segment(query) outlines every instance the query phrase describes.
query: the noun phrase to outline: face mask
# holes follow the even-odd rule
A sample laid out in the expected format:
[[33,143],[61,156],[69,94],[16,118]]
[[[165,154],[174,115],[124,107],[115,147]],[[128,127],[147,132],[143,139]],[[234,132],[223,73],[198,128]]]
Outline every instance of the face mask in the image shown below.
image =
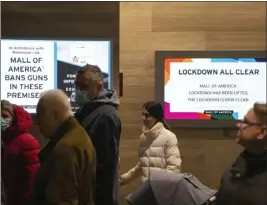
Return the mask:
[[86,91],[82,91],[78,89],[76,89],[75,92],[75,102],[80,105],[83,105],[91,100],[90,99],[88,96],[88,92]]
[[11,124],[11,120],[7,119],[6,119],[1,116],[1,129],[2,131],[6,131],[9,127]]

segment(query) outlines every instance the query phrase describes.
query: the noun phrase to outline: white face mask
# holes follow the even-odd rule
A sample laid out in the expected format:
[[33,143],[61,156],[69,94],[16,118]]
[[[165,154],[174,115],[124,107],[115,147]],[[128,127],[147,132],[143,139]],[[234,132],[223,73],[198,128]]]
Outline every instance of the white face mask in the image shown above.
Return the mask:
[[10,126],[11,124],[11,120],[7,119],[6,119],[1,116],[1,129],[2,131],[6,131]]
[[90,98],[88,96],[88,92],[86,91],[84,91],[77,89],[75,91],[75,102],[80,105],[83,105],[90,101]]

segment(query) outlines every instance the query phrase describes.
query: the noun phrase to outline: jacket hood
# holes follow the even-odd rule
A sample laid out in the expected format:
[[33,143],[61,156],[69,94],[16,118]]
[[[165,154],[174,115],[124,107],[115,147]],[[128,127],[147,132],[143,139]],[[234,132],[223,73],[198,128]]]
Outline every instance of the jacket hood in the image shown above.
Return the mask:
[[15,132],[17,131],[19,133],[25,133],[29,132],[32,125],[32,119],[30,114],[21,107],[16,105],[14,105],[14,120],[11,126],[8,131],[11,132]]
[[118,109],[120,102],[118,97],[115,91],[113,90],[107,90],[105,89],[100,92],[100,94],[95,99],[87,103],[78,110],[75,114],[76,119],[81,123],[83,122],[83,121],[88,115],[90,113],[94,110],[103,105],[107,105],[107,104],[112,106],[116,108],[114,109]]
[[118,95],[117,95],[116,91],[108,89],[103,89],[100,93],[98,97],[91,102],[101,103],[108,104],[109,104],[113,105],[117,107],[119,106],[120,102]]

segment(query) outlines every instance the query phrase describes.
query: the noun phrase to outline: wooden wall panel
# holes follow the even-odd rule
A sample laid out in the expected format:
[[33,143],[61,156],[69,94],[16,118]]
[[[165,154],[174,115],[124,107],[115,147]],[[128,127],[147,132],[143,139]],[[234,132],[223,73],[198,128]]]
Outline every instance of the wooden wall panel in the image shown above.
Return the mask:
[[162,31],[165,32],[197,31],[240,31],[244,32],[249,31],[265,31],[266,25],[263,19],[266,18],[266,8],[265,3],[245,2],[241,4],[240,2],[198,2],[196,5],[196,2],[181,2],[178,4],[174,4],[170,2],[164,4],[160,3],[154,3],[152,6],[153,11],[152,28],[153,31],[158,32]]
[[206,44],[206,50],[248,50],[246,49],[253,50],[266,50],[266,29],[265,31],[261,30],[263,31],[249,31],[245,32],[239,31],[230,31],[226,32],[212,31],[206,32],[205,38]]
[[[27,38],[62,39],[99,39],[104,38],[113,40],[113,67],[114,75],[112,76],[113,80],[113,87],[119,92],[119,20],[119,2],[1,2],[1,33],[2,37]],[[36,126],[33,126],[33,133],[40,141],[42,145],[45,143]]]
[[[123,136],[121,146],[121,173],[132,167],[137,161],[138,154],[137,152],[139,136],[141,132],[141,109],[143,102],[154,99],[154,50],[257,50],[266,49],[266,2],[144,2],[120,2],[120,72],[124,72],[124,95],[121,99],[121,116],[123,124]],[[236,130],[231,130],[227,133],[219,129],[176,129],[174,130],[179,138],[179,144],[183,160],[183,171],[193,172],[202,181],[209,186],[216,188],[219,183],[221,173],[233,160],[241,149],[233,140],[236,134]],[[135,181],[121,190],[123,195],[126,195],[137,189],[139,183]]]

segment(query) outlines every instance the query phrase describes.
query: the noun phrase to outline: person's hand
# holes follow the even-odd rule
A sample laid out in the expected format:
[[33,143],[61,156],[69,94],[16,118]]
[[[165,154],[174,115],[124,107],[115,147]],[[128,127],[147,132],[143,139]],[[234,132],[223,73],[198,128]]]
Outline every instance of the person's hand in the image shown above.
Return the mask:
[[119,182],[120,186],[125,186],[126,185],[126,181],[125,181],[124,177],[120,176],[119,178]]

